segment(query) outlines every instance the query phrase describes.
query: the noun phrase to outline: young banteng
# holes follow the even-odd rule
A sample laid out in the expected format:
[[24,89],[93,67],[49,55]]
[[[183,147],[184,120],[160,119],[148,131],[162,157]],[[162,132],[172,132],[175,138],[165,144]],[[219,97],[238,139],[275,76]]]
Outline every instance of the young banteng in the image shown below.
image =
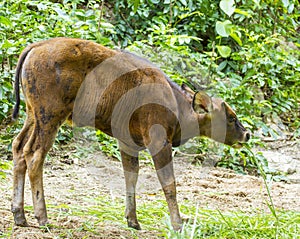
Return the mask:
[[105,133],[118,139],[125,176],[126,190],[126,216],[129,227],[140,229],[136,214],[135,189],[139,171],[138,152],[144,149],[148,149],[152,156],[159,180],[162,186],[169,209],[172,224],[175,230],[180,229],[182,223],[176,199],[176,190],[172,159],[172,146],[178,146],[194,136],[205,136],[229,145],[237,145],[248,140],[250,135],[238,120],[235,113],[226,102],[218,98],[212,98],[203,92],[194,92],[186,86],[179,87],[175,83],[171,82],[163,72],[148,61],[128,52],[116,51],[86,40],[63,38],[56,38],[29,45],[21,54],[17,67],[15,80],[16,104],[13,117],[17,118],[20,102],[19,83],[21,83],[26,105],[27,118],[21,131],[13,142],[14,169],[12,210],[16,224],[22,226],[28,226],[24,213],[24,190],[25,174],[27,169],[30,181],[35,215],[40,225],[48,224],[43,185],[43,164],[47,153],[52,145],[59,127],[66,119],[71,118],[76,126],[91,126],[101,130]]

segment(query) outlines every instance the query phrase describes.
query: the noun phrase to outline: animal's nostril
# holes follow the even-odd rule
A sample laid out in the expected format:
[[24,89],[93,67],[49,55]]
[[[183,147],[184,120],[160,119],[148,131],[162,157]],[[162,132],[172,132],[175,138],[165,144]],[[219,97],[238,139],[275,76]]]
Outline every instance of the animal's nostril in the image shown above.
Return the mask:
[[248,131],[245,135],[245,140],[248,141],[249,140],[251,135],[250,134]]

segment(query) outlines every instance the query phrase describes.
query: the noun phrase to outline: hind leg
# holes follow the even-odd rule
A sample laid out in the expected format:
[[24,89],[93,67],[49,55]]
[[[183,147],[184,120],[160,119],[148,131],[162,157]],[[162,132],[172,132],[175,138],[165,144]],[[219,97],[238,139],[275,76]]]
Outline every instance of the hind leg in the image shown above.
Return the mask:
[[24,148],[24,153],[28,171],[28,174],[31,186],[32,197],[34,210],[34,214],[37,219],[40,226],[42,226],[48,223],[45,200],[44,196],[43,181],[43,166],[46,155],[51,147],[53,143],[58,129],[62,121],[60,120],[53,120],[47,124],[43,124],[40,120],[36,119],[32,133],[28,142]]
[[13,155],[14,166],[13,171],[13,193],[11,209],[14,215],[14,220],[16,225],[23,226],[28,226],[27,222],[25,218],[24,209],[24,194],[25,176],[27,167],[24,156],[23,150],[24,146],[28,140],[32,132],[33,122],[32,115],[29,109],[27,109],[27,118],[21,131],[15,139],[14,139],[12,147]]

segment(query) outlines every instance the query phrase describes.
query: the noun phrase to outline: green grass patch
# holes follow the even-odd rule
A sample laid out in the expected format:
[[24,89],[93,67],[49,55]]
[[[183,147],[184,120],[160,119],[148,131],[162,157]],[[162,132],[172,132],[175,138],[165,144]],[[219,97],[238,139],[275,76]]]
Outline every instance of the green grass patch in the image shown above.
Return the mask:
[[229,239],[233,238],[242,239],[242,238],[249,239],[249,238],[253,239],[257,238],[261,239],[282,238],[286,239],[291,238],[295,239],[300,237],[300,213],[291,211],[277,211],[277,219],[272,213],[258,212],[248,213],[236,211],[237,212],[223,212],[216,210],[207,210],[198,208],[188,209],[183,206],[182,211],[188,210],[191,214],[191,219],[184,226],[182,232],[175,232],[170,229],[171,227],[169,222],[168,229],[163,235],[167,238],[187,238],[191,239],[196,238],[206,238],[215,239],[224,238]]
[[[187,238],[191,239],[196,238],[209,238],[213,239],[226,238],[246,238],[244,239],[255,238],[260,239],[264,238],[268,239],[273,238],[298,239],[300,234],[300,212],[286,211],[277,211],[277,219],[272,213],[268,213],[255,210],[251,213],[237,211],[231,212],[222,212],[218,210],[203,209],[192,205],[187,201],[181,204],[181,211],[189,217],[189,221],[184,224],[182,231],[178,232],[173,231],[168,214],[167,206],[165,200],[158,200],[154,201],[145,201],[142,203],[138,203],[137,214],[143,230],[158,232],[157,235],[166,238]],[[87,198],[88,206],[67,205],[63,204],[59,205],[48,205],[48,209],[52,218],[51,221],[60,220],[65,217],[77,216],[81,218],[81,225],[72,230],[83,231],[87,231],[95,235],[99,235],[99,228],[103,228],[106,225],[111,225],[131,232],[133,238],[137,238],[138,232],[127,227],[127,223],[124,217],[125,205],[124,198],[115,198],[113,199],[108,196],[103,196],[96,198]]]

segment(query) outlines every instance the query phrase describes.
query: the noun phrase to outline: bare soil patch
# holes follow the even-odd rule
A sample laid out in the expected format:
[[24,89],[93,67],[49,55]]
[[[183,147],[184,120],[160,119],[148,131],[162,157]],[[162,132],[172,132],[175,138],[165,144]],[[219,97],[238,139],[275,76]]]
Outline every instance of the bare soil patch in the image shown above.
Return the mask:
[[[230,170],[219,168],[194,166],[188,157],[175,157],[174,162],[177,181],[178,197],[179,204],[189,203],[201,208],[218,209],[222,211],[269,212],[267,204],[268,198],[267,192],[262,178],[246,175],[240,175]],[[106,196],[112,199],[124,199],[125,190],[123,173],[120,162],[111,159],[98,152],[80,161],[72,159],[68,156],[53,157],[46,163],[44,181],[47,204],[54,205],[77,205],[81,207],[92,206],[93,202],[85,199]],[[137,232],[128,229],[125,219],[117,223],[109,221],[98,222],[96,230],[90,231],[85,228],[78,230],[84,222],[91,220],[88,215],[77,215],[66,217],[62,216],[54,218],[51,214],[51,206],[48,212],[51,221],[54,226],[49,230],[43,230],[39,228],[33,216],[32,208],[26,208],[26,215],[31,227],[25,228],[14,226],[13,219],[10,209],[12,185],[12,174],[8,172],[8,178],[0,182],[0,238],[12,231],[10,238],[131,238],[135,235],[139,238],[158,238],[162,236],[158,225],[156,230],[144,230]],[[155,204],[157,200],[165,200],[155,172],[149,160],[142,160],[137,190],[138,196],[138,206],[145,202],[150,202]],[[300,211],[300,184],[294,180],[290,182],[272,182],[270,188],[274,204],[277,209]],[[25,191],[25,205],[32,205],[28,179]],[[294,158],[300,162],[299,156],[293,154]],[[121,215],[125,213],[120,210]]]

